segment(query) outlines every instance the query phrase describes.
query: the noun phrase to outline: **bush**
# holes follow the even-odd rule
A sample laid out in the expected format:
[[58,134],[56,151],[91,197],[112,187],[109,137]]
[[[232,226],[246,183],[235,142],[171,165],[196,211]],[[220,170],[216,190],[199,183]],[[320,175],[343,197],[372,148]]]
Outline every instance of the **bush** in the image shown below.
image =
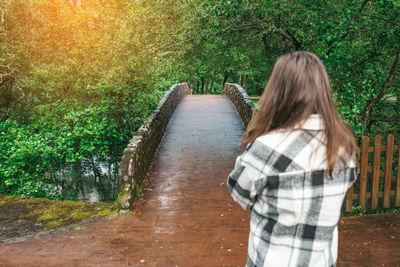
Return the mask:
[[[64,189],[69,187],[65,185],[66,180],[76,184],[74,188],[79,187],[80,180],[88,173],[93,172],[94,183],[104,184],[118,182],[117,176],[118,164],[125,146],[135,131],[139,128],[143,121],[155,107],[158,99],[156,95],[134,89],[130,89],[113,95],[105,96],[98,105],[91,104],[87,107],[67,112],[62,119],[54,119],[52,113],[41,119],[41,123],[34,123],[27,125],[20,124],[15,120],[9,119],[0,123],[0,184],[0,194],[9,194],[53,198],[59,198],[72,197],[71,193],[67,194],[57,186],[63,184]],[[103,174],[100,167],[102,163],[109,167],[108,175]]]

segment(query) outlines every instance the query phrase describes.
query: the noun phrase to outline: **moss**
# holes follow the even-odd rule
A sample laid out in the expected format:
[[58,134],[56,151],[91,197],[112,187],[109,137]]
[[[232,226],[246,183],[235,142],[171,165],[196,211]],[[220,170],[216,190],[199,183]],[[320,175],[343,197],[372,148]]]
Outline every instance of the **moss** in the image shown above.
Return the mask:
[[72,211],[70,215],[68,216],[75,220],[82,220],[95,215],[97,213],[92,211],[91,212],[85,211],[81,210],[83,209],[80,209]]
[[19,217],[24,218],[31,217],[39,215],[45,212],[46,210],[46,208],[42,208],[44,209],[37,209],[30,212],[28,214],[22,215]]
[[[31,222],[31,225],[41,225],[37,222],[45,222],[44,230],[52,229],[81,221],[90,217],[99,217],[106,216],[118,213],[117,204],[98,202],[100,203],[88,203],[72,201],[66,201],[50,200],[39,198],[25,198],[14,196],[6,196],[0,195],[0,206],[3,210],[7,207],[4,205],[11,205],[13,209],[13,213],[16,217],[14,222],[19,225]],[[0,217],[5,218],[10,215],[5,212],[0,212]]]
[[128,191],[124,186],[123,189],[119,191],[119,192],[117,200],[123,197],[124,196],[128,193]]
[[88,227],[79,226],[73,229],[76,230],[86,230],[87,228]]
[[142,194],[142,190],[140,186],[138,184],[135,188],[135,195],[136,197],[140,197]]
[[24,200],[30,203],[39,203],[43,204],[51,202],[51,200],[43,198],[31,198],[28,200]]
[[128,147],[123,150],[123,154],[128,153],[134,153],[136,149],[131,147]]
[[17,196],[5,196],[4,199],[9,201],[10,200],[15,200],[20,198]]
[[108,209],[104,209],[100,211],[95,215],[99,217],[104,216],[112,215],[118,213],[118,209],[112,210]]
[[72,201],[70,200],[66,200],[59,203],[63,205],[67,205],[74,206],[79,205],[81,205],[79,204],[83,202]]
[[120,215],[125,216],[130,214],[131,212],[131,210],[120,210],[119,213]]
[[44,229],[47,230],[53,229],[55,228],[63,225],[63,223],[62,219],[60,220],[52,221],[46,224]]
[[57,219],[61,217],[63,217],[67,214],[69,210],[65,208],[62,208],[52,207],[50,208],[45,210],[42,215],[37,219],[40,220],[52,220]]
[[111,207],[110,208],[110,203],[108,203],[98,202],[97,204],[96,202],[97,210],[102,209],[110,209]]
[[89,206],[93,204],[90,204],[82,202],[79,202],[67,200],[65,201],[59,202],[58,205],[62,207],[75,208],[83,208],[85,206]]

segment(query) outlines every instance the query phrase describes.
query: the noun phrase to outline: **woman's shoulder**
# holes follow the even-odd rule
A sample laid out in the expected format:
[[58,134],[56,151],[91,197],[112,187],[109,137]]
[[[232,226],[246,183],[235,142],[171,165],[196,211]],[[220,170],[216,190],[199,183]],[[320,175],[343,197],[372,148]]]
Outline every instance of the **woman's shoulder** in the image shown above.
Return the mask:
[[321,116],[318,114],[312,114],[306,119],[302,121],[297,123],[292,127],[273,130],[268,132],[263,135],[259,136],[256,140],[262,144],[275,146],[273,145],[279,144],[283,141],[289,143],[295,140],[304,139],[308,141],[315,137],[320,140],[323,134],[323,122]]
[[308,170],[322,167],[325,160],[325,146],[321,144],[318,135],[302,129],[296,129],[292,130],[278,130],[269,132],[257,138],[247,149],[250,155],[254,155],[258,158],[265,159],[269,159],[271,165],[283,166],[285,167],[279,168],[279,171],[285,171]]
[[[309,142],[308,134],[304,135],[304,131],[300,129],[281,129],[277,130],[274,130],[258,137],[259,138],[256,138],[254,142],[258,143],[265,146],[275,149],[279,147],[283,150],[288,144],[297,143],[307,143],[308,140]],[[303,141],[302,140],[302,139],[308,139]]]

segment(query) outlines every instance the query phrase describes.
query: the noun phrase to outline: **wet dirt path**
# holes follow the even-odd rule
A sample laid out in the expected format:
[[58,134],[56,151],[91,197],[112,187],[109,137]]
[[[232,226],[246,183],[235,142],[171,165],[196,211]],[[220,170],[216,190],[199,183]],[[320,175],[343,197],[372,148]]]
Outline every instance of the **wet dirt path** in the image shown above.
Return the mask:
[[[239,117],[229,100],[222,96],[187,96],[177,108],[155,158],[153,170],[151,174],[152,188],[145,193],[145,200],[138,212],[112,218],[108,218],[86,225],[87,229],[67,232],[43,238],[7,245],[0,245],[0,266],[244,266],[246,262],[249,215],[231,200],[225,182],[239,152],[238,146],[243,130]],[[400,266],[400,213],[345,218],[339,221],[339,253],[338,266]]]
[[141,208],[140,215],[134,214],[107,219],[88,225],[86,230],[72,231],[52,236],[10,245],[0,246],[0,265],[22,264],[53,265],[69,266],[73,265],[130,266],[244,266],[246,259],[249,215],[231,200],[226,184],[226,179],[234,164],[234,160],[239,151],[238,145],[243,129],[240,119],[230,101],[223,96],[192,96],[185,97],[174,113],[158,152],[151,176],[153,188],[145,194],[145,205]]

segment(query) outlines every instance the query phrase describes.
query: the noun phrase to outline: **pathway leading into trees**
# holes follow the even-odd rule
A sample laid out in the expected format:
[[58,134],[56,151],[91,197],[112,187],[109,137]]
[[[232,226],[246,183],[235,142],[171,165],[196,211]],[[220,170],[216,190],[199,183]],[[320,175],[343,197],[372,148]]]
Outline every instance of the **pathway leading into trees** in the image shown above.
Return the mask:
[[[243,131],[241,122],[233,106],[224,96],[196,96],[192,95],[185,98],[177,108],[155,158],[153,169],[148,178],[152,185],[146,192],[140,208],[136,208],[131,214],[105,219],[86,225],[87,229],[71,231],[47,237],[14,244],[0,246],[0,266],[38,265],[51,266],[244,266],[246,259],[249,215],[232,201],[225,184],[226,178],[233,167],[235,157],[239,153],[238,144]],[[361,218],[341,219],[340,224],[340,266],[368,266],[385,263],[393,264],[400,262],[399,244],[400,212],[386,217],[375,216],[368,220]]]

